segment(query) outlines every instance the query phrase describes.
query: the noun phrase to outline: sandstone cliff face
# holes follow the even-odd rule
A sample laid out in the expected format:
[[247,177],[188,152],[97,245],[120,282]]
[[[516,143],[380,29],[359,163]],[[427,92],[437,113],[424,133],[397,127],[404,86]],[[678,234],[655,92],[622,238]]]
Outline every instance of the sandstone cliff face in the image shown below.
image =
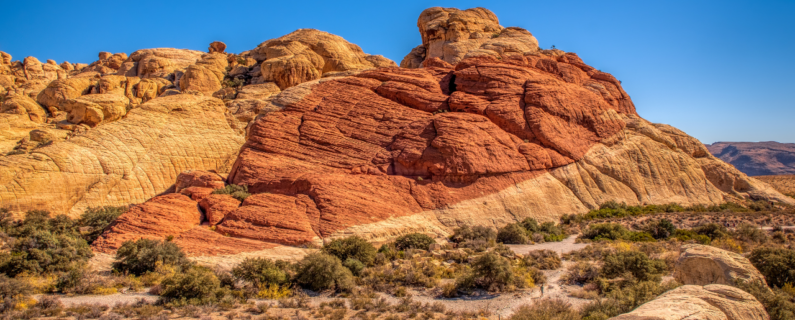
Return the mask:
[[121,205],[143,202],[169,188],[180,172],[190,169],[211,169],[228,168],[244,139],[229,127],[224,115],[227,110],[221,100],[211,98],[184,94],[154,99],[130,111],[124,119],[102,125],[62,142],[39,148],[28,154],[0,157],[0,202],[14,210],[42,209],[60,213],[79,214],[88,206]]
[[762,304],[758,301],[752,295],[734,287],[723,285],[712,285],[702,286],[686,285],[665,293],[655,299],[640,306],[631,312],[610,319],[617,320],[681,320],[690,319],[721,320],[762,320],[770,319]]
[[[633,204],[715,204],[738,198],[767,199],[795,205],[794,201],[711,156],[700,142],[669,126],[653,124],[641,118],[619,80],[584,63],[576,54],[555,50],[539,50],[536,39],[527,30],[500,27],[496,15],[482,8],[466,10],[431,8],[422,13],[418,23],[423,42],[398,67],[388,59],[363,53],[360,48],[335,35],[304,28],[240,54],[225,53],[225,44],[212,43],[208,53],[178,49],[147,49],[125,54],[102,53],[92,65],[41,63],[32,58],[19,63],[2,54],[0,81],[5,99],[0,108],[0,147],[15,154],[0,157],[0,203],[16,211],[41,209],[78,215],[87,207],[141,203],[118,220],[95,244],[96,251],[112,252],[126,239],[173,237],[193,254],[228,254],[272,248],[275,244],[302,245],[353,233],[378,242],[412,231],[441,235],[462,224],[501,226],[530,216],[546,222],[564,214],[583,213],[611,200]],[[244,201],[211,192],[227,183],[245,185],[252,194]]]

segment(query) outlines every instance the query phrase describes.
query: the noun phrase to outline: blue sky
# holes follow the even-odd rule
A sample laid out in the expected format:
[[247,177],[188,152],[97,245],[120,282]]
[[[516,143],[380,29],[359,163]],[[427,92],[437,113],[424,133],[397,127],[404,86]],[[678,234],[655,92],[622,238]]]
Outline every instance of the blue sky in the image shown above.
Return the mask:
[[227,52],[245,51],[270,38],[275,38],[299,28],[314,28],[333,33],[361,46],[366,53],[383,55],[397,62],[421,41],[415,20],[423,9],[434,6],[466,8],[481,6],[496,12],[503,26],[518,26],[533,32],[544,49],[553,45],[562,50],[575,52],[587,63],[620,79],[635,103],[640,115],[651,121],[672,124],[708,144],[717,141],[774,141],[795,143],[795,1],[568,1],[564,2],[546,1],[326,1],[315,3],[304,1],[118,1],[2,1],[4,16],[0,23],[0,51],[9,52],[17,61],[31,55],[41,59],[89,63],[96,60],[98,51],[129,52],[144,48],[169,47],[205,50],[210,42],[220,40],[228,45]]

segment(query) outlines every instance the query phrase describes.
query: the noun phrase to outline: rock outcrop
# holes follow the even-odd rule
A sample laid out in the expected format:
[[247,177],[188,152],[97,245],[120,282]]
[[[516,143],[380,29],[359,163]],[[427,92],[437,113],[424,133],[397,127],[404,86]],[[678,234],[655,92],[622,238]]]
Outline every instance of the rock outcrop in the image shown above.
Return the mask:
[[414,49],[403,59],[400,66],[406,68],[417,68],[422,67],[422,63],[428,59],[437,58],[451,64],[455,64],[466,58],[480,56],[489,56],[498,57],[511,54],[524,55],[540,51],[536,38],[529,31],[515,27],[504,28],[500,26],[497,16],[492,12],[484,8],[463,9],[434,7],[424,10],[421,14],[417,23],[422,39],[422,44]]
[[[409,232],[444,235],[461,224],[501,226],[530,216],[543,221],[557,220],[562,214],[583,213],[611,200],[633,204],[717,204],[728,200],[763,199],[795,205],[794,201],[711,156],[697,140],[669,126],[652,124],[637,115],[634,104],[617,79],[584,63],[576,54],[555,50],[539,50],[537,40],[525,29],[500,27],[496,15],[482,8],[466,10],[431,8],[422,13],[418,24],[423,41],[398,67],[387,58],[365,54],[362,49],[336,35],[304,28],[239,54],[225,53],[225,44],[216,41],[204,52],[167,48],[139,50],[129,55],[101,53],[98,61],[89,65],[37,61],[12,62],[3,54],[0,81],[5,97],[17,97],[4,102],[0,116],[0,147],[14,154],[0,157],[0,203],[16,211],[39,209],[76,215],[88,207],[140,204],[114,223],[94,246],[97,251],[112,252],[126,239],[170,237],[193,254],[228,254],[269,248],[279,244],[299,246],[353,233],[378,242]],[[246,186],[251,194],[223,195],[212,193],[226,184]]]
[[740,171],[750,176],[773,175],[790,175],[795,174],[795,144],[791,143],[781,143],[769,141],[770,142],[717,142],[707,146],[707,149],[715,156],[737,168]]
[[716,320],[768,320],[769,316],[760,302],[755,299],[752,295],[734,287],[723,285],[710,285],[704,286],[686,285],[669,291],[629,312],[609,319],[616,320],[680,320],[693,319]]
[[381,56],[377,56],[365,54],[360,47],[345,40],[341,37],[314,29],[300,29],[287,35],[264,42],[244,56],[249,56],[258,61],[263,61],[260,66],[260,72],[263,81],[276,83],[283,90],[307,81],[319,79],[322,75],[380,67],[397,66],[394,62]]
[[74,215],[80,214],[87,207],[141,203],[166,190],[173,184],[178,174],[189,169],[228,170],[244,139],[228,125],[225,115],[227,110],[222,101],[214,98],[183,94],[154,99],[133,109],[122,119],[100,125],[66,141],[39,148],[32,153],[0,157],[0,203],[19,211],[38,209]]
[[751,264],[749,260],[741,255],[710,246],[695,244],[690,244],[682,247],[682,252],[675,265],[674,277],[678,282],[688,285],[707,285],[712,284],[735,285],[739,282],[758,282],[766,285],[766,281],[759,271]]

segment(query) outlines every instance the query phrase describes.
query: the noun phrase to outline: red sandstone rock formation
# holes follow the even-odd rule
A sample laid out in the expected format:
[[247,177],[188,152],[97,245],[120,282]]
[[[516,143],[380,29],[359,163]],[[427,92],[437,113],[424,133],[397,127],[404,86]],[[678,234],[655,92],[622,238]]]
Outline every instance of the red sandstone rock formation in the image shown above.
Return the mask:
[[[208,53],[174,49],[144,49],[130,55],[103,53],[92,65],[43,63],[32,57],[15,63],[8,54],[0,53],[0,94],[7,98],[0,107],[0,151],[20,154],[0,157],[0,200],[15,210],[45,209],[75,215],[90,206],[142,203],[120,217],[94,244],[95,251],[112,252],[128,239],[169,237],[193,255],[231,254],[271,248],[277,244],[300,245],[353,233],[374,240],[386,240],[410,231],[443,235],[460,224],[499,226],[529,217],[552,221],[564,214],[582,213],[610,200],[634,204],[714,204],[737,198],[767,199],[795,205],[794,201],[711,156],[700,142],[676,129],[642,120],[619,80],[584,63],[576,54],[538,48],[536,39],[525,29],[500,27],[496,15],[483,8],[464,10],[430,8],[418,20],[423,43],[405,58],[401,69],[383,57],[364,54],[359,47],[326,32],[302,29],[239,54],[224,53],[223,43],[212,43]],[[252,195],[242,202],[228,195],[211,194],[227,182],[247,186]],[[212,172],[229,173],[227,180]]]

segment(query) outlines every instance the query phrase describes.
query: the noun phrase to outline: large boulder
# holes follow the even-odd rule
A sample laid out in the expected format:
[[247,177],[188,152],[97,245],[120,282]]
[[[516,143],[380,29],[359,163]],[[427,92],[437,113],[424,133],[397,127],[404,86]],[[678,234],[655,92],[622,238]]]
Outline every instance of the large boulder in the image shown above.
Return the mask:
[[0,105],[0,113],[27,115],[32,122],[41,123],[45,122],[47,115],[46,111],[35,101],[29,97],[23,95],[11,94],[4,99]]
[[448,63],[455,64],[467,57],[484,56],[497,56],[509,54],[516,54],[523,55],[539,51],[538,42],[534,36],[526,30],[516,27],[504,28],[500,26],[497,16],[486,8],[475,8],[464,10],[453,8],[432,7],[423,11],[420,16],[417,23],[422,39],[422,44],[413,49],[403,60],[399,66],[409,68],[417,68],[422,67],[423,62],[429,59],[438,58]]
[[39,104],[52,110],[61,110],[60,104],[65,100],[77,98],[88,93],[89,87],[96,84],[99,80],[88,77],[73,77],[66,79],[61,79],[50,82],[44,90],[38,95],[37,100]]
[[359,46],[348,42],[341,37],[314,29],[300,29],[289,34],[276,39],[266,41],[250,52],[257,61],[263,61],[261,65],[261,74],[265,81],[275,82],[282,90],[304,82],[321,78],[324,74],[369,69],[377,67],[397,66],[394,62],[382,57],[365,54]]
[[210,96],[215,92],[222,88],[222,82],[224,78],[228,64],[226,55],[221,53],[209,53],[203,55],[197,63],[188,67],[179,81],[180,88],[183,92],[188,91],[196,91],[201,92],[206,95]]
[[723,285],[710,285],[704,286],[686,285],[669,291],[629,312],[609,319],[616,320],[688,320],[692,319],[711,320],[768,320],[769,316],[760,302],[755,299],[752,295],[734,287]]
[[118,75],[135,76],[142,78],[151,78],[155,77],[166,78],[170,78],[169,80],[174,81],[175,73],[183,73],[187,67],[195,63],[199,60],[204,53],[200,51],[182,49],[164,48],[158,48],[156,49],[144,49],[133,52],[122,64],[117,72]]
[[727,285],[734,285],[740,282],[757,282],[767,285],[764,277],[750,262],[750,261],[741,255],[714,247],[705,245],[693,244],[689,244],[682,247],[682,252],[675,265],[674,278],[682,284],[695,285],[722,284]]
[[116,121],[126,114],[130,103],[129,99],[122,95],[116,94],[92,94],[64,101],[61,105],[62,110],[68,113],[67,119],[70,123],[77,124],[85,124],[91,127],[95,127],[101,123]]

